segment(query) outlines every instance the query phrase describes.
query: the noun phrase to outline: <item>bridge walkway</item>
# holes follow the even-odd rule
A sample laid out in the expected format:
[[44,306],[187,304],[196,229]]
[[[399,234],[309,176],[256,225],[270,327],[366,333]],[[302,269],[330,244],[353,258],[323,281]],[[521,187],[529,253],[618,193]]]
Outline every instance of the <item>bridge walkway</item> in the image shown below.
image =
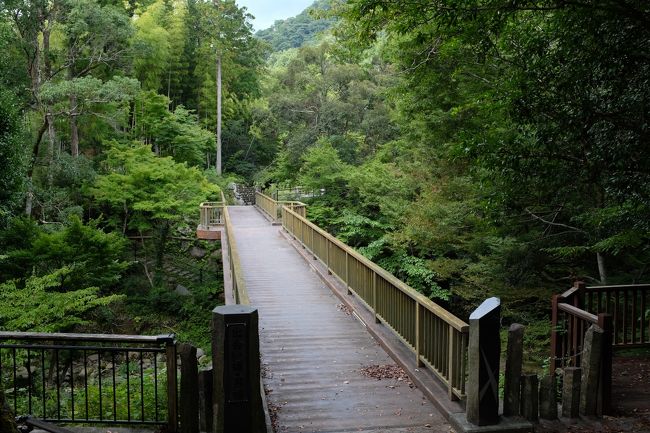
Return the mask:
[[280,233],[281,228],[273,225],[252,206],[229,206],[244,277],[252,305],[259,309],[261,354],[269,405],[276,421],[276,432],[413,432],[451,432],[451,428],[442,416],[417,388],[409,386],[408,380],[386,379],[379,380],[362,373],[367,367],[380,366],[392,371],[397,368],[392,360],[338,300]]

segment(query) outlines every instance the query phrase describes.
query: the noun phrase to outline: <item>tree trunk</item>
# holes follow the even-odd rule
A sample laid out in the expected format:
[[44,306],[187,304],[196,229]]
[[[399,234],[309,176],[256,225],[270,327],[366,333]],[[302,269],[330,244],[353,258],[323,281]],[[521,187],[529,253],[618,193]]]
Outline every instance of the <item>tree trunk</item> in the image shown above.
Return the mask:
[[221,132],[222,124],[221,126],[222,110],[222,88],[221,65],[221,56],[220,53],[217,57],[216,65],[217,71],[217,112],[216,151],[216,171],[218,175],[222,175],[222,153]]
[[607,274],[605,258],[603,254],[599,252],[596,255],[599,274],[600,283],[603,285],[607,285]]
[[77,100],[76,95],[70,95],[70,108],[71,112],[70,117],[70,135],[71,133],[70,142],[70,150],[73,157],[79,157],[79,137],[77,121]]

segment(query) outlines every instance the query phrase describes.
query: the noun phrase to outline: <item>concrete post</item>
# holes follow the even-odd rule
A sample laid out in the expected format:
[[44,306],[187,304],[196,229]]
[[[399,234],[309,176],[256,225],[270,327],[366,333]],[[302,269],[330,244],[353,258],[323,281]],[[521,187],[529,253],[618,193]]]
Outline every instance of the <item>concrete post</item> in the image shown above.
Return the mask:
[[582,369],[579,414],[585,416],[597,416],[599,382],[601,377],[600,373],[603,345],[603,330],[592,324],[585,334],[581,364]]
[[213,433],[256,433],[265,431],[266,427],[261,395],[258,322],[258,313],[256,309],[242,305],[229,305],[215,308],[213,312],[212,335],[213,377]]
[[520,406],[521,410],[521,414],[527,421],[536,422],[538,419],[538,379],[536,374],[526,374],[521,377],[521,402]]
[[198,403],[199,399],[198,380],[198,367],[196,355],[197,350],[194,346],[184,343],[180,343],[176,346],[180,356],[181,364],[181,382],[179,408],[180,420],[180,433],[196,433],[199,429],[199,407]]
[[520,381],[522,368],[523,352],[523,338],[525,326],[518,324],[513,324],[509,327],[505,368],[504,399],[503,415],[507,417],[520,415]]
[[562,397],[562,416],[568,418],[577,418],[579,413],[579,408],[581,381],[581,369],[576,367],[565,367],[564,371]]
[[498,388],[499,381],[500,337],[499,333],[500,323],[500,300],[494,297],[486,300],[470,315],[469,322],[468,368],[466,416],[468,422],[478,426],[498,424],[499,420],[498,409],[499,405]]
[[554,420],[558,417],[556,394],[556,382],[554,376],[547,375],[540,380],[539,401],[540,411],[540,418],[546,420]]

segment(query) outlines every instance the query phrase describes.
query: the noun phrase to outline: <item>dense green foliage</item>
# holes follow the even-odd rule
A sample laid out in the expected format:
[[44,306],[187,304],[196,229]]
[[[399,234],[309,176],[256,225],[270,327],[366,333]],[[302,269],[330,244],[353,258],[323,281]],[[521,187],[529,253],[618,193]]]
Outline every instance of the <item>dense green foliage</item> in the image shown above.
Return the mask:
[[322,192],[300,197],[310,204],[308,216],[416,288],[463,317],[488,294],[502,297],[507,319],[531,324],[537,337],[547,332],[536,323],[546,323],[550,297],[579,278],[591,283],[629,283],[647,281],[646,269],[650,261],[650,232],[645,215],[650,213],[650,163],[647,150],[650,85],[650,64],[648,56],[650,9],[644,2],[538,2],[490,0],[459,2],[357,0],[333,3],[334,13],[341,18],[330,36],[313,45],[273,54],[265,89],[279,147],[274,164],[257,176],[258,183],[301,187]]
[[335,21],[333,17],[326,17],[323,12],[331,10],[331,0],[316,0],[311,6],[295,16],[282,20],[278,20],[269,28],[260,30],[256,32],[255,36],[269,43],[273,52],[283,51],[292,48],[297,48],[309,43],[314,42],[318,34],[330,28]]
[[[216,74],[215,59],[221,57],[223,68],[224,159],[251,146],[245,139],[254,120],[254,100],[261,94],[258,74],[263,62],[263,45],[253,37],[245,12],[232,1],[210,3],[190,1],[173,2],[153,1],[123,3],[85,0],[24,1],[10,0],[0,3],[0,282],[3,298],[0,328],[19,330],[62,330],[85,329],[109,332],[160,332],[164,326],[180,328],[177,333],[205,345],[195,328],[209,326],[205,314],[188,314],[185,310],[217,304],[221,283],[217,281],[218,257],[197,258],[189,255],[196,242],[178,248],[177,239],[190,240],[197,222],[199,202],[219,198],[219,188],[203,174],[214,167],[216,110],[215,93]],[[254,170],[258,150],[230,165],[232,169]],[[143,309],[141,299],[154,306],[167,299],[176,306],[158,311]],[[172,292],[181,284],[191,295],[181,298]],[[149,311],[135,323],[129,318],[134,311]],[[206,279],[178,277],[206,273]],[[267,165],[272,154],[260,158]]]
[[[198,202],[212,198],[232,177],[215,178],[216,62],[221,59],[223,75],[223,171],[270,187],[302,186],[307,193],[298,198],[309,202],[309,217],[418,290],[463,317],[488,294],[502,297],[507,319],[530,323],[536,337],[545,335],[549,297],[580,278],[590,283],[646,282],[650,255],[650,155],[646,148],[650,138],[650,6],[638,0],[574,1],[440,0],[377,0],[319,1],[297,17],[280,22],[253,37],[247,14],[232,1],[150,1],[121,3],[92,0],[6,0],[0,8],[0,172],[1,280],[9,293],[37,286],[50,293],[83,293],[98,302],[114,294],[127,294],[127,298],[96,314],[105,318],[140,310],[148,316],[129,323],[132,328],[151,330],[155,314],[183,319],[189,339],[201,339],[198,330],[208,318],[188,312],[217,301],[202,281],[183,282],[170,276],[191,248],[172,246],[192,234]],[[172,288],[188,284],[193,296],[182,301]],[[52,274],[62,278],[61,285],[50,285]],[[210,258],[191,262],[213,266]]]

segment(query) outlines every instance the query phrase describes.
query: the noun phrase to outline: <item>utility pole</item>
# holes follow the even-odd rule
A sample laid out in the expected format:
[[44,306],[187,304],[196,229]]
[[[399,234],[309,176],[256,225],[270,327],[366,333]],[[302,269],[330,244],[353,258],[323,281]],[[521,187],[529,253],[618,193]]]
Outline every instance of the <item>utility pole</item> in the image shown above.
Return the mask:
[[222,153],[221,132],[222,126],[221,122],[222,118],[222,89],[221,66],[221,56],[219,52],[217,52],[216,66],[217,70],[216,72],[217,76],[217,120],[216,143],[217,148],[216,151],[216,169],[217,175],[222,175]]
[[[222,127],[221,123],[222,119],[222,90],[221,65],[222,61],[221,54],[219,50],[218,43],[215,43],[216,53],[216,64],[217,108],[216,150],[216,162],[215,166],[217,175],[222,175],[222,154],[221,131]],[[219,14],[220,12],[220,0],[213,0],[213,3]]]

